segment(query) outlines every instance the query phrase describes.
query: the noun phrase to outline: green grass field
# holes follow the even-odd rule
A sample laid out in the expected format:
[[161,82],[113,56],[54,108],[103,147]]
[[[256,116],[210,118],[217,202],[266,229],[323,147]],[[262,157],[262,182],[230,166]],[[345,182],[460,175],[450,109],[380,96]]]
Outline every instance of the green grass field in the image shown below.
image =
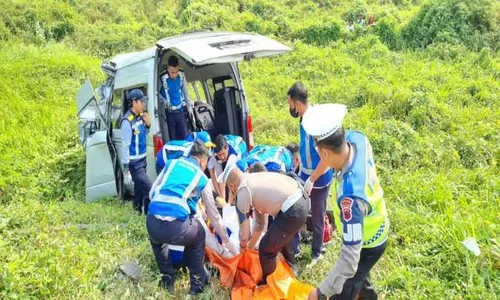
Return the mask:
[[[372,276],[377,289],[385,299],[497,299],[500,292],[500,231],[499,224],[500,159],[499,2],[483,0],[430,2],[417,0],[363,1],[174,0],[167,3],[152,0],[132,1],[37,1],[10,0],[0,3],[0,131],[0,299],[169,299],[168,294],[157,286],[159,275],[148,240],[144,218],[134,214],[130,204],[111,198],[89,204],[84,202],[85,154],[78,140],[75,95],[85,78],[90,77],[95,84],[105,77],[98,68],[102,59],[116,54],[149,47],[159,38],[189,30],[211,27],[220,30],[252,31],[271,36],[291,46],[294,50],[287,55],[240,64],[254,123],[256,143],[281,144],[298,140],[298,123],[287,114],[286,91],[293,82],[300,80],[307,84],[312,103],[340,102],[349,105],[346,128],[364,131],[372,142],[377,168],[385,193],[392,226],[387,252],[374,269]],[[336,238],[318,267],[302,272],[299,279],[315,285],[325,277],[337,258],[340,239]],[[359,28],[353,33],[346,30],[346,22],[361,12],[374,15],[377,24],[373,29]],[[123,260],[137,261],[144,270],[140,281],[133,281],[123,276],[118,267]],[[230,292],[214,279],[210,288],[201,299],[229,299]],[[477,257],[460,243],[468,237],[475,237],[482,251]],[[173,298],[183,297],[188,288],[188,274],[181,274]],[[308,253],[299,262],[303,268],[309,261]]]

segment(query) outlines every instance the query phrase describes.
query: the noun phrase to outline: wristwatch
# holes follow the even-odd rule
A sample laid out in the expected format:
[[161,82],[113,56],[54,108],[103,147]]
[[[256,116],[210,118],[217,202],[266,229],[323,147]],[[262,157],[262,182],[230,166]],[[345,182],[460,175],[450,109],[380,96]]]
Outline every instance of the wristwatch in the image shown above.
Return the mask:
[[329,298],[327,297],[323,294],[321,292],[319,288],[315,289],[317,290],[317,296],[318,300],[326,300]]

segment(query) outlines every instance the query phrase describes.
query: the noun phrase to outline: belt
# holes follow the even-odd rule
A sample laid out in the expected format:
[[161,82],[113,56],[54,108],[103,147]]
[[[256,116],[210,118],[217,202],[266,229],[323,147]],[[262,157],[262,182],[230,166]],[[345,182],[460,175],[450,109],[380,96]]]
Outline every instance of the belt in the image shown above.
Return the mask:
[[163,221],[167,221],[170,222],[176,220],[176,218],[175,217],[167,216],[154,215],[155,217],[156,218]]
[[283,202],[283,203],[280,210],[284,213],[299,200],[303,197],[303,192],[302,188],[299,188]]

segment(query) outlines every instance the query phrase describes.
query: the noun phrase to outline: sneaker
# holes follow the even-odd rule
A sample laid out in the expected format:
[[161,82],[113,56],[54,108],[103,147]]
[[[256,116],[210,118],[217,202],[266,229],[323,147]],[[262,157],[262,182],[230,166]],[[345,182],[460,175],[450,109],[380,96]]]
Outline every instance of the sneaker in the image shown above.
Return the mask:
[[315,266],[319,261],[320,260],[324,257],[321,254],[318,256],[313,257],[311,261],[307,266],[307,268],[311,268]]
[[323,255],[324,254],[326,253],[326,249],[325,245],[322,245],[320,251]]

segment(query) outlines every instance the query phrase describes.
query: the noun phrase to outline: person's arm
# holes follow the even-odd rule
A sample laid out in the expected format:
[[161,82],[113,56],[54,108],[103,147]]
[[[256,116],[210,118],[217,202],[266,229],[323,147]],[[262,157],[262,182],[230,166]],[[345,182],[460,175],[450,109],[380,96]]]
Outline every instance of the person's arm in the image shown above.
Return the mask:
[[267,214],[261,213],[256,210],[255,211],[255,216],[254,223],[250,240],[248,243],[248,248],[252,249],[256,245],[260,238],[263,232],[267,230],[267,226],[268,216]]
[[325,171],[328,167],[327,163],[322,160],[320,160],[317,166],[313,172],[310,176],[310,179],[313,184]]
[[251,196],[250,191],[246,188],[240,188],[237,193],[236,210],[238,217],[240,227],[239,232],[240,248],[242,249],[246,248],[249,240],[251,236],[250,225],[250,219],[249,219],[251,204]]
[[229,240],[229,236],[228,235],[225,227],[223,224],[222,219],[219,213],[215,204],[215,201],[213,197],[213,191],[211,185],[208,183],[202,191],[202,199],[209,221],[210,219],[210,224],[214,226],[215,230],[222,239],[223,244],[227,244]]
[[343,243],[340,250],[340,255],[336,263],[327,276],[321,283],[318,288],[322,295],[330,297],[341,293],[346,280],[353,277],[356,273],[360,257],[362,247],[363,229],[363,217],[367,210],[365,205],[361,200],[349,198],[345,198],[340,201],[341,214],[340,218],[343,226]]
[[[229,193],[228,198],[228,205],[231,206],[233,202],[234,196],[232,193]],[[224,192],[225,190],[225,185],[224,187]]]
[[131,142],[132,136],[132,128],[131,123],[127,120],[123,120],[121,123],[122,145],[122,164],[124,172],[129,170],[129,163],[130,159],[129,158],[130,154],[129,150]]

